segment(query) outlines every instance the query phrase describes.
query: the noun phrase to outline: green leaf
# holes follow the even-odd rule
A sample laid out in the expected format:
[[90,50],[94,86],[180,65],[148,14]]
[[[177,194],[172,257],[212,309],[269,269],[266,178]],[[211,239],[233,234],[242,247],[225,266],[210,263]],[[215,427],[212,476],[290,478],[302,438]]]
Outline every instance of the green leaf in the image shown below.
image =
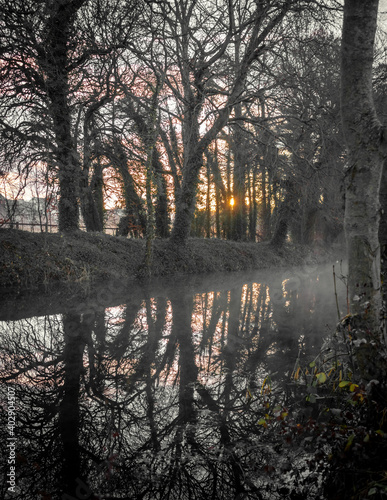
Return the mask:
[[315,367],[316,364],[314,360],[313,362],[312,362],[308,365],[312,368]]
[[375,488],[371,488],[368,492],[368,496],[371,496],[377,493],[377,489]]
[[351,382],[347,381],[343,381],[339,383],[339,387],[341,388],[347,386],[348,384],[349,386]]
[[316,374],[316,377],[319,383],[322,384],[326,382],[327,378],[326,374],[323,372],[319,372],[321,373]]
[[306,401],[307,401],[313,404],[316,403],[316,396],[314,394],[310,394],[306,397]]

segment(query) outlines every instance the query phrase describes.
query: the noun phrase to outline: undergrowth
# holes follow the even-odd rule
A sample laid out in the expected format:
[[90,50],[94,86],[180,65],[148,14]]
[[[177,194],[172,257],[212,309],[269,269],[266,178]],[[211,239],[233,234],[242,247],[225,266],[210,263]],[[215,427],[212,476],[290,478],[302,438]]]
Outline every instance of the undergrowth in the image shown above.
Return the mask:
[[[387,498],[387,399],[386,380],[383,372],[379,378],[364,380],[358,365],[357,352],[365,343],[357,339],[351,326],[350,317],[346,316],[339,324],[335,334],[326,341],[318,356],[304,367],[298,359],[291,375],[290,387],[297,402],[283,426],[282,432],[286,439],[310,451],[308,466],[310,471],[319,471],[322,477],[320,496],[329,500],[370,498],[374,499]],[[385,369],[387,362],[383,344],[373,341],[372,350],[377,357],[383,356]]]
[[[306,362],[301,359],[301,350],[286,383],[274,387],[269,376],[264,381],[261,389],[262,415],[257,424],[263,428],[263,436],[278,452],[277,461],[266,465],[273,480],[271,492],[272,498],[335,500],[386,499],[387,495],[387,361],[386,347],[380,335],[362,331],[359,319],[348,313],[338,324],[335,332],[327,338],[317,356]],[[364,371],[364,361],[368,367]]]

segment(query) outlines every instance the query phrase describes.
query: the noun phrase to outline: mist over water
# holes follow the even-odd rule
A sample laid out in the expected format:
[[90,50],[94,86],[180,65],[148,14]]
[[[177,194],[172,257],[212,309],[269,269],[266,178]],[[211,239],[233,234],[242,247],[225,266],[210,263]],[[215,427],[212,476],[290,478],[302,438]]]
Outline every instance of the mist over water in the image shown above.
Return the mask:
[[[258,271],[202,280],[176,280],[172,283],[122,291],[122,301],[113,300],[108,288],[95,291],[95,303],[85,301],[61,312],[47,314],[0,322],[0,373],[4,395],[10,385],[15,389],[17,408],[17,492],[11,497],[21,499],[52,498],[143,498],[147,499],[254,498],[277,498],[272,486],[273,481],[291,481],[291,474],[285,479],[292,453],[278,455],[274,442],[269,442],[260,423],[272,405],[291,406],[295,396],[291,387],[291,377],[296,362],[307,362],[317,355],[325,339],[334,333],[339,307],[341,317],[346,313],[346,287],[340,275],[346,271],[336,262],[336,301],[332,265]],[[1,497],[7,498],[7,485],[3,483]],[[1,425],[2,439],[6,441],[6,425]],[[316,492],[311,485],[310,499]]]

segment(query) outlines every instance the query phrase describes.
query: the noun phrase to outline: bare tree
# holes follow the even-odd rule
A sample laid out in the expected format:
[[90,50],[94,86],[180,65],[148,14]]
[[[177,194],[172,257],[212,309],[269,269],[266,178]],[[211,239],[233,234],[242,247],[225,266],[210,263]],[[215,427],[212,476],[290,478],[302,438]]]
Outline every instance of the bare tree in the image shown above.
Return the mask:
[[[17,0],[11,3],[1,0],[0,34],[2,49],[0,54],[2,70],[1,116],[0,121],[3,136],[9,143],[8,150],[12,150],[12,145],[16,145],[20,157],[26,145],[47,158],[49,152],[59,184],[59,230],[72,231],[79,227],[79,197],[87,191],[84,181],[81,190],[82,178],[81,154],[78,148],[77,126],[74,109],[84,96],[83,105],[89,108],[86,114],[86,133],[89,124],[87,114],[92,112],[93,102],[89,101],[93,67],[89,73],[86,66],[91,65],[95,58],[107,58],[119,47],[125,46],[132,24],[136,17],[136,3],[118,0],[114,2],[81,0],[47,0],[40,2]],[[101,96],[95,94],[94,101],[100,101]],[[89,172],[84,168],[84,177]]]

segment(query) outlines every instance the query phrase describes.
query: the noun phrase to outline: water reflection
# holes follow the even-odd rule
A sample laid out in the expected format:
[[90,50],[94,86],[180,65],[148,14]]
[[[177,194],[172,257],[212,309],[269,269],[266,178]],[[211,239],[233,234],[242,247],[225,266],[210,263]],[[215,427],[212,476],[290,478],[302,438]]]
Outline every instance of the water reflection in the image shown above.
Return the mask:
[[[274,443],[257,423],[266,414],[269,403],[292,404],[287,382],[297,357],[308,358],[319,350],[324,336],[333,330],[337,318],[330,268],[261,274],[248,282],[205,292],[179,286],[155,295],[148,290],[124,300],[120,306],[69,311],[65,313],[0,322],[2,401],[6,401],[7,386],[15,386],[17,405],[17,493],[8,497],[22,499],[185,499],[284,498],[284,485],[279,478],[289,471],[289,460],[279,456]],[[6,414],[2,412],[1,438],[6,443]],[[7,483],[3,481],[1,497],[7,498]],[[6,455],[1,465],[7,471]],[[279,475],[273,484],[273,471]]]

